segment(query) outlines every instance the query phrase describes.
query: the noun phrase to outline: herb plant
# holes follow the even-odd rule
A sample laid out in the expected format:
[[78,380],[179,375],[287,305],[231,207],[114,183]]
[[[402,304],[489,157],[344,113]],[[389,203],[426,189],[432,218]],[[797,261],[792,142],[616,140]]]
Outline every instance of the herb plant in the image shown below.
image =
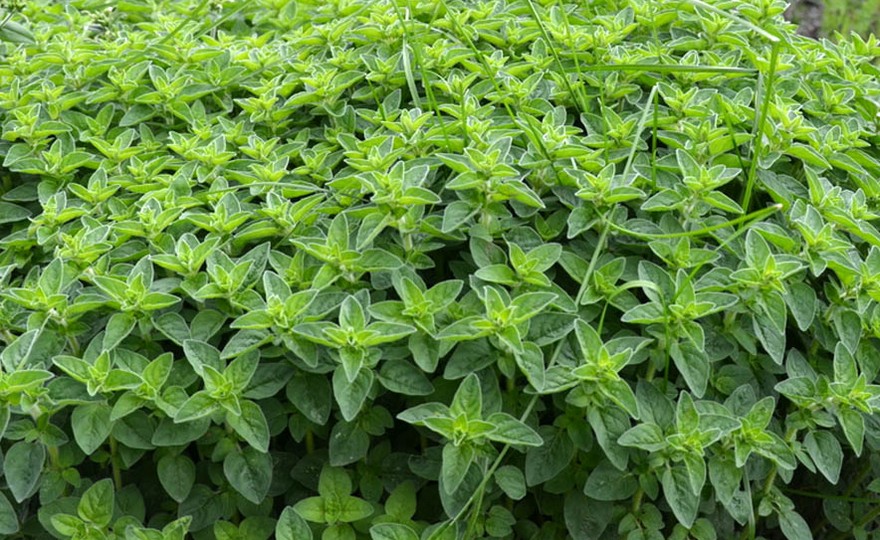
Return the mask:
[[880,184],[878,40],[873,37],[822,43],[795,35],[780,0],[595,0],[123,0],[4,2],[0,25],[0,531],[4,538],[261,540],[645,539],[878,538],[880,455]]

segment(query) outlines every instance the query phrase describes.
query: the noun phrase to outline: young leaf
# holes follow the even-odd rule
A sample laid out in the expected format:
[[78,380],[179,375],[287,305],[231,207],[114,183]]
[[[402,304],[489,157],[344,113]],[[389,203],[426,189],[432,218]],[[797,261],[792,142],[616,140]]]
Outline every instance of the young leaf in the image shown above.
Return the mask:
[[20,503],[30,496],[38,485],[42,476],[46,453],[43,444],[20,441],[11,446],[4,457],[3,468],[7,484],[15,500]]
[[95,483],[84,492],[77,506],[77,513],[80,518],[101,528],[105,527],[111,522],[115,508],[115,497],[113,483],[111,479],[104,479]]

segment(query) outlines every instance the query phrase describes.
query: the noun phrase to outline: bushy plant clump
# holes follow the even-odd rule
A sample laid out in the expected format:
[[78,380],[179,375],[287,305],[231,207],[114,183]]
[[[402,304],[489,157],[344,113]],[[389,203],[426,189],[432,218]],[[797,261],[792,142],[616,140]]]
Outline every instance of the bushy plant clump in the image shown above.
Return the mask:
[[118,2],[32,0],[3,15],[0,63],[0,197],[0,423],[2,462],[0,533],[6,538],[288,540],[598,539],[877,538],[880,430],[880,273],[878,109],[877,39],[819,43],[795,35],[779,1],[343,0],[126,0]]

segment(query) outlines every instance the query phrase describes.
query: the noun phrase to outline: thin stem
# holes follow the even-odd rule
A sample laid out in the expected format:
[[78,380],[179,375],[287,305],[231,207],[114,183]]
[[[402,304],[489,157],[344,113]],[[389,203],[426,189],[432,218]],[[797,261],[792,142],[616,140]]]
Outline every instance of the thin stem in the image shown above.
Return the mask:
[[652,125],[652,140],[651,163],[651,187],[656,189],[657,181],[657,161],[658,139],[659,109],[659,93],[655,93],[654,97]]
[[50,445],[46,445],[46,449],[49,456],[51,467],[56,470],[60,469],[60,454],[57,446]]
[[644,491],[640,485],[633,497],[632,512],[635,515],[640,509],[641,504],[643,499]]
[[[756,521],[755,517],[754,506],[751,507],[747,527],[743,530],[744,535],[743,537],[751,540],[755,540],[756,528]],[[748,492],[750,501],[752,499],[751,490],[751,484],[748,473],[748,468],[743,466],[743,484]]]
[[695,237],[705,235],[715,231],[754,220],[763,218],[782,209],[782,204],[776,204],[767,208],[756,211],[722,223],[706,227],[696,230],[677,233],[664,233],[660,234],[646,233],[642,233],[625,228],[610,222],[607,224],[613,229],[618,232],[644,240],[665,239],[673,239],[685,237]]
[[110,434],[109,439],[111,468],[114,485],[117,491],[122,489],[121,471],[119,466],[118,447],[116,439]]
[[748,74],[757,72],[754,68],[746,68],[723,66],[683,65],[651,64],[597,64],[583,66],[582,70],[586,72],[599,71],[647,72],[666,73],[717,73],[721,74],[728,73],[733,73]]
[[770,96],[775,80],[779,49],[779,41],[773,43],[771,50],[770,69],[766,83],[761,93],[762,97],[760,115],[755,128],[752,158],[748,174],[746,186],[741,205],[744,211],[748,212],[754,187],[756,180],[758,163],[760,159],[763,148],[764,127],[766,123],[769,112]]
[[[647,122],[649,111],[653,110],[656,119],[656,104],[654,107],[646,106],[639,121],[637,130],[637,134],[633,141],[627,161],[624,168],[624,176],[626,176],[629,172],[633,163],[640,138],[641,133]],[[654,102],[658,93],[658,85],[655,84],[652,88],[647,101],[649,105]]]
[[306,449],[307,455],[313,454],[315,450],[315,446],[314,435],[311,429],[307,429],[305,436]]
[[[736,153],[738,161],[742,170],[746,170],[746,164],[739,150],[736,140],[735,131],[729,114],[725,113],[722,115],[724,120],[732,146]],[[719,107],[723,107],[723,99],[719,93],[716,101],[719,105]]]
[[561,77],[568,93],[579,107],[582,112],[586,113],[588,110],[581,94],[576,94],[568,78],[568,71],[563,66],[558,53],[544,26],[542,21],[536,10],[532,0],[525,0],[542,36],[545,41],[558,68]]
[[783,491],[790,494],[810,498],[835,500],[858,503],[865,503],[869,504],[880,503],[880,498],[866,498],[854,497],[843,495],[839,495],[824,493],[818,493],[792,488],[785,488]]

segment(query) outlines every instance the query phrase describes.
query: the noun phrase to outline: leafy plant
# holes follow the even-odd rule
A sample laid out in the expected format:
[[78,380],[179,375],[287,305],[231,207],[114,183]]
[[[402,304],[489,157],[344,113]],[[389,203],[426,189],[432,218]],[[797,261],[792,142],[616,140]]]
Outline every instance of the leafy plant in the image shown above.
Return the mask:
[[0,318],[0,533],[4,538],[330,540],[562,539],[877,538],[880,431],[880,270],[877,39],[868,36],[818,42],[795,35],[778,0],[685,1],[159,0],[114,2],[29,0],[0,7]]

